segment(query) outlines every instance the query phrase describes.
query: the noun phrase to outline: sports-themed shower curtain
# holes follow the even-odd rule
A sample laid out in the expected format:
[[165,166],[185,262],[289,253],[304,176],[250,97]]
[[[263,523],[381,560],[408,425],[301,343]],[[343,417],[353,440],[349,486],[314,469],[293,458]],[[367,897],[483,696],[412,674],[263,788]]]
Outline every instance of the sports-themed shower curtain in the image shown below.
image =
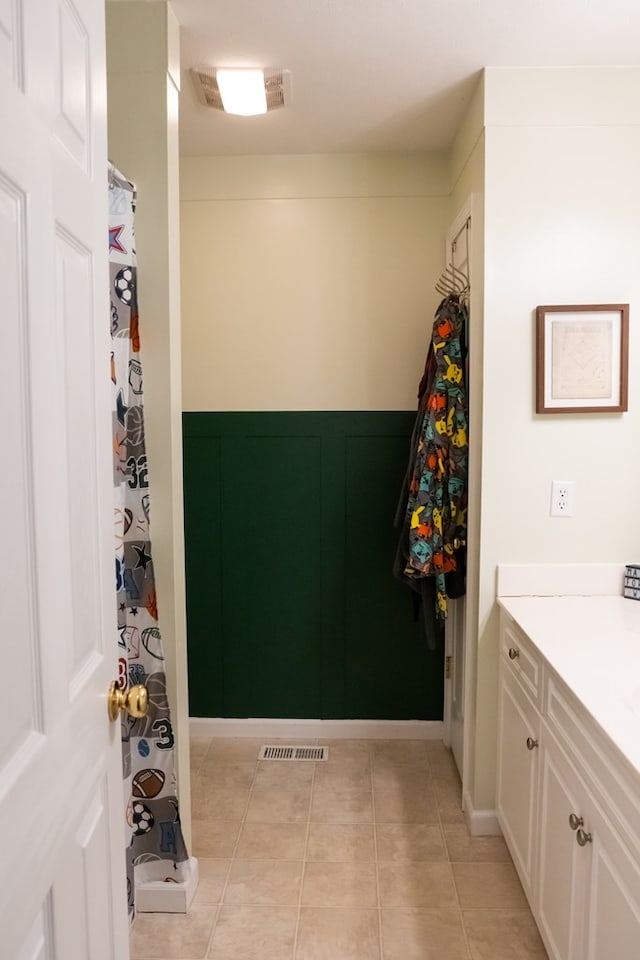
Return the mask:
[[113,389],[113,434],[115,509],[115,563],[120,656],[119,677],[121,686],[144,684],[149,692],[148,716],[137,720],[126,715],[122,722],[123,760],[126,805],[127,853],[127,880],[129,908],[133,912],[135,896],[134,874],[137,882],[185,879],[187,855],[180,825],[174,766],[174,739],[166,689],[166,680],[149,530],[150,494],[146,455],[143,407],[143,384],[136,288],[136,264],[134,234],[135,187],[112,166],[109,170],[109,223],[111,374]]

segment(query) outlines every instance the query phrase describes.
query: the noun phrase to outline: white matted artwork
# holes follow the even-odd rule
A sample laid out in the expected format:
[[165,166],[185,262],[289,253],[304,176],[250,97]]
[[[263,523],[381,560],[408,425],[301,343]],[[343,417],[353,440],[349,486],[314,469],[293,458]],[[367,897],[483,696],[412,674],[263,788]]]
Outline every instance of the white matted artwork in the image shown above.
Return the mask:
[[623,412],[627,410],[628,326],[629,304],[605,304],[599,305],[537,306],[536,311],[536,413]]

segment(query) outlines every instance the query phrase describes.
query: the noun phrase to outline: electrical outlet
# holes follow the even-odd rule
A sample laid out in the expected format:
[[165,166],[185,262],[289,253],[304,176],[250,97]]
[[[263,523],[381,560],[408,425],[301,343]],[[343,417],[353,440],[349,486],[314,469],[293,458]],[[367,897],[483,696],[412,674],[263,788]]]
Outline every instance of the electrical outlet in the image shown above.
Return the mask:
[[556,480],[551,482],[551,493],[550,516],[555,517],[572,517],[574,512],[574,495],[575,481],[570,481]]

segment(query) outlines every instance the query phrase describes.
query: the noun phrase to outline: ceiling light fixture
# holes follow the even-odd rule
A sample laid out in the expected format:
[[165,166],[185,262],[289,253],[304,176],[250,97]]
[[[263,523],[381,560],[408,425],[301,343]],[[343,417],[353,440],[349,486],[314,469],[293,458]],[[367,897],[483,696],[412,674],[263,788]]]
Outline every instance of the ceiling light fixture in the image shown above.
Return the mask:
[[225,112],[242,116],[252,116],[267,113],[267,103],[263,69],[217,69],[216,74],[216,79]]
[[[291,94],[291,77],[289,71],[276,68],[268,69],[233,69],[209,67],[202,66],[191,70],[195,90],[199,100],[206,106],[237,115],[250,116],[271,111],[289,105]],[[239,98],[228,88],[236,82],[245,92]],[[245,99],[246,91],[251,88],[255,91],[255,101]]]

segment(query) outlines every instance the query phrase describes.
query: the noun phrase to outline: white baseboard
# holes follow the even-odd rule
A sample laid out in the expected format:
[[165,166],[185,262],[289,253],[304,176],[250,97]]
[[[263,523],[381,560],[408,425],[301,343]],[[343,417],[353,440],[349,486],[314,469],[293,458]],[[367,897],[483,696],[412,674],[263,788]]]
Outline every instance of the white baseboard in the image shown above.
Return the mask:
[[198,860],[192,856],[189,860],[189,874],[186,880],[178,883],[163,881],[150,881],[135,884],[135,907],[136,913],[186,913],[195,895],[199,880]]
[[495,810],[490,810],[474,809],[469,793],[465,791],[463,799],[463,807],[467,824],[469,831],[472,836],[501,836],[502,832],[497,817]]
[[192,736],[240,738],[287,739],[413,739],[438,740],[443,738],[443,721],[336,720],[306,719],[267,719],[256,718],[240,719],[218,718],[190,718],[190,732]]

